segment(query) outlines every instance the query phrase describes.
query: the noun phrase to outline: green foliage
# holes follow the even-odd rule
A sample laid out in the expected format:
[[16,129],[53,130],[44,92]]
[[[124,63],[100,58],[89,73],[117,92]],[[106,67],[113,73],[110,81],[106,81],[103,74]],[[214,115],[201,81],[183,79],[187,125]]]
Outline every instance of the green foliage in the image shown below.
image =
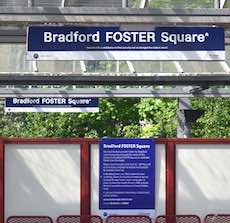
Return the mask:
[[[10,137],[14,136],[21,137],[107,137],[125,137],[129,138],[136,137],[175,137],[177,126],[177,99],[167,99],[145,98],[141,99],[133,98],[111,98],[100,100],[100,113],[15,113],[1,114],[0,125],[0,135]],[[200,98],[198,99],[191,99],[191,106],[195,109],[204,109],[204,114],[192,127],[192,137],[230,137],[230,100],[221,98]]]
[[150,137],[172,137],[176,136],[177,122],[177,100],[173,99],[142,99],[142,100],[138,107],[139,107],[139,111],[141,120],[144,124],[143,126],[141,135],[143,136]]
[[193,98],[192,102],[192,106],[195,108],[204,110],[204,115],[193,125],[192,134],[195,137],[230,137],[230,101],[229,99],[221,98],[205,98],[201,99],[198,100]]
[[97,137],[108,136],[115,137],[124,136],[128,132],[127,126],[138,125],[139,121],[139,116],[137,106],[139,99],[107,99],[109,100],[102,99],[100,102],[100,113],[22,113],[24,114],[17,113],[13,113],[2,115],[1,120],[1,135],[4,136],[42,137],[49,137],[53,136],[60,137]]

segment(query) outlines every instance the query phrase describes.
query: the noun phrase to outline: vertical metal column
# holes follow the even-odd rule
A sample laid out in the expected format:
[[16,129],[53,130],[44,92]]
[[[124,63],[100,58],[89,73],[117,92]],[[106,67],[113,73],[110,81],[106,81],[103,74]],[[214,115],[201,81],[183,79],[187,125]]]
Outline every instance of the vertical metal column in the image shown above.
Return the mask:
[[87,142],[83,142],[81,145],[81,166],[80,164],[81,172],[81,201],[80,199],[81,205],[81,209],[80,214],[83,215],[90,215],[91,203],[91,188],[90,184],[91,184],[90,178],[91,180],[90,173],[90,144]]
[[176,216],[176,146],[174,141],[171,141],[166,144],[166,199],[165,203],[166,209],[166,222],[169,223],[176,223],[175,214]]
[[4,143],[3,139],[0,139],[0,223],[4,223]]
[[188,98],[178,98],[178,122],[177,134],[177,138],[187,138],[191,136],[191,126],[187,121],[186,123],[185,114],[184,110],[189,110],[190,108],[190,99]]
[[34,5],[34,0],[28,0],[28,7],[33,7]]
[[219,9],[220,7],[220,0],[214,0],[214,7],[215,9]]
[[128,0],[122,0],[122,8],[127,8],[128,6]]

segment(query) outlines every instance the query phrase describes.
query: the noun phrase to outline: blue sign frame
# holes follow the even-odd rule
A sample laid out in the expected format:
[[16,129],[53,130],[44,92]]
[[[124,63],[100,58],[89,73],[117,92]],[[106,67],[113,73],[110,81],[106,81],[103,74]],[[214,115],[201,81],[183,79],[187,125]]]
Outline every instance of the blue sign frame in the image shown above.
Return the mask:
[[99,103],[98,98],[87,98],[65,97],[29,97],[25,98],[19,97],[9,97],[5,99],[5,106],[4,108],[6,112],[98,112],[99,110]]
[[101,139],[99,144],[100,150],[100,166],[99,189],[99,210],[132,209],[155,209],[155,142],[151,139],[125,139],[121,138],[113,139],[109,138],[107,139]]
[[156,27],[151,30],[123,30],[119,27],[111,26],[94,27],[84,26],[34,26],[28,27],[27,46],[27,58],[30,60],[186,60],[225,60],[225,54],[224,31],[223,27]]

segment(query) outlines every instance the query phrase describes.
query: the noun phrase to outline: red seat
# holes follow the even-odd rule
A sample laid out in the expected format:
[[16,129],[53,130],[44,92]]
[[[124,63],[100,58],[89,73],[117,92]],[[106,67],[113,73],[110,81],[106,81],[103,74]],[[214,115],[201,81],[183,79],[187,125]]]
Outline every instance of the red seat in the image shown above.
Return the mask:
[[[199,217],[195,215],[174,215],[170,216],[167,216],[168,220],[169,223],[173,222],[174,223],[201,223],[201,221]],[[166,217],[165,215],[161,215],[156,218],[155,223],[166,223]]]
[[230,223],[230,214],[209,214],[205,217],[204,222],[207,223]]
[[92,215],[63,215],[58,217],[56,223],[103,223],[103,221],[101,217],[100,216]]
[[9,223],[53,223],[53,220],[48,216],[11,216],[9,217],[8,217],[6,222]]
[[112,215],[114,216],[110,216],[106,218],[106,223],[150,223],[152,222],[150,217],[146,216],[130,215]]

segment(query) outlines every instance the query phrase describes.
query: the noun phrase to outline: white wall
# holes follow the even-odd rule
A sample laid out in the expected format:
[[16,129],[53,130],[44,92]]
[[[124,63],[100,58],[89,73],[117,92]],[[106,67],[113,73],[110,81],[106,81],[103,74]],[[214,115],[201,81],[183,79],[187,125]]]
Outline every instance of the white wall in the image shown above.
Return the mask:
[[57,144],[53,145],[44,144],[44,145],[9,144],[5,146],[5,218],[11,215],[48,215],[55,219],[58,215],[65,214],[80,214],[80,146],[78,145]]
[[[163,145],[156,145],[156,180],[155,178],[156,186],[155,190],[156,200],[156,209],[155,216],[160,215],[165,213],[165,146]],[[91,213],[96,215],[100,215],[101,213],[99,210],[99,146],[97,145],[91,145]],[[119,215],[119,210],[118,213]]]
[[177,197],[176,195],[177,203],[177,214],[196,214],[203,218],[207,213],[230,213],[230,145],[215,144],[211,145],[177,145],[177,172],[176,170],[177,178]]

